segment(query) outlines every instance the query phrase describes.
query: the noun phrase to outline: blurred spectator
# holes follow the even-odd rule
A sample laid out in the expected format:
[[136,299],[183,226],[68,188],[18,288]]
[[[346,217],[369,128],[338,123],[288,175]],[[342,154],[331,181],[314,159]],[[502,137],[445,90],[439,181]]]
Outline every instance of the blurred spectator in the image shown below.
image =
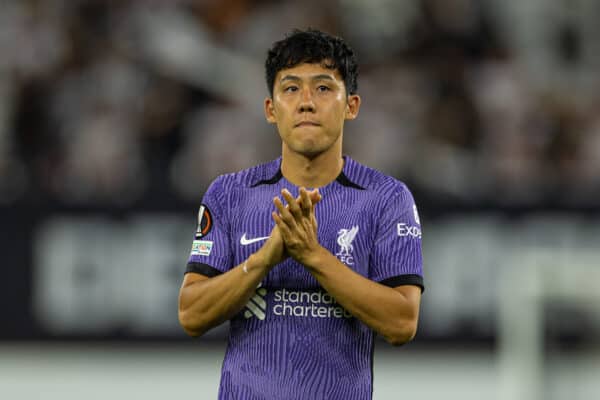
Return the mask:
[[196,202],[200,199],[204,190],[210,182],[212,177],[250,167],[258,161],[267,161],[278,156],[279,140],[275,129],[267,125],[263,119],[236,107],[228,106],[204,107],[195,113],[186,121],[184,129],[184,143],[179,152],[175,155],[170,171],[173,184],[177,190],[185,199]]
[[[589,205],[599,192],[600,128],[594,49],[600,48],[597,31],[587,14],[594,9],[591,1],[580,1],[574,9],[556,5],[529,27],[526,23],[539,9],[532,5],[490,1],[456,0],[390,1],[321,3],[274,2],[265,0],[138,2],[6,0],[0,17],[0,162],[0,205],[48,197],[66,204],[133,204],[146,201],[167,203],[172,198],[195,202],[212,176],[238,169],[277,154],[275,131],[262,118],[262,100],[267,92],[262,79],[263,48],[290,28],[313,26],[347,37],[362,56],[359,90],[364,100],[361,116],[346,127],[347,154],[408,181],[421,193],[443,207],[447,199],[473,206],[506,206]],[[547,30],[539,51],[526,51]]]

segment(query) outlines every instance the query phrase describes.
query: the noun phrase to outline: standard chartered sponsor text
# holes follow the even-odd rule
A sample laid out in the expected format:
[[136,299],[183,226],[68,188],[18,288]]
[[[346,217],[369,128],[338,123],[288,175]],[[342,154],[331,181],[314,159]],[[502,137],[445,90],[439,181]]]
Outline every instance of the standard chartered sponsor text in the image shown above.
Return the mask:
[[274,291],[274,298],[273,314],[280,316],[309,317],[318,318],[352,318],[352,315],[337,303],[333,297],[327,293],[322,291],[291,291],[284,288]]

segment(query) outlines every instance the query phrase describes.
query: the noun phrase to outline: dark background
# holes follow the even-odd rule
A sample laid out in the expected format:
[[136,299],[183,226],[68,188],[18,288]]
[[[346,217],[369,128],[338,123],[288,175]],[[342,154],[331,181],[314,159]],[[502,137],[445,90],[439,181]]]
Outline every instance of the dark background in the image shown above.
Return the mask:
[[[292,28],[316,27],[346,38],[359,55],[359,89],[363,102],[359,118],[345,125],[345,154],[407,182],[417,202],[422,221],[426,284],[417,339],[412,345],[418,352],[474,349],[504,358],[506,349],[523,346],[546,360],[557,354],[589,355],[597,351],[600,323],[598,302],[600,226],[600,34],[597,22],[600,6],[597,1],[517,2],[463,0],[288,2],[262,0],[192,1],[7,0],[0,8],[0,241],[2,258],[0,343],[8,347],[91,343],[112,346],[189,344],[177,322],[177,296],[195,227],[197,207],[208,184],[219,174],[235,171],[279,156],[280,144],[276,131],[263,120],[262,105],[267,92],[262,68],[267,48]],[[197,341],[221,346],[227,330],[222,326]]]

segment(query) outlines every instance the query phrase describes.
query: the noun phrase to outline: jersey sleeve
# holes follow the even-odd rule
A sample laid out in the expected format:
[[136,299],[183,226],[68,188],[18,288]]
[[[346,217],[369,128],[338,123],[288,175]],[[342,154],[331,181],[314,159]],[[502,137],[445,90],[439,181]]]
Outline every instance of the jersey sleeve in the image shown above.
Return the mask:
[[194,237],[185,273],[193,272],[212,277],[227,271],[232,267],[233,257],[231,253],[229,240],[230,224],[227,212],[225,191],[223,187],[223,177],[218,177],[209,187],[202,200],[198,213],[197,227]]
[[391,195],[386,196],[387,200],[382,206],[378,219],[379,225],[377,230],[371,258],[369,274],[371,279],[390,287],[394,287],[407,284],[419,286],[424,290],[422,259],[422,248],[421,244],[422,236],[420,221],[416,205],[412,195],[405,185],[399,183]]

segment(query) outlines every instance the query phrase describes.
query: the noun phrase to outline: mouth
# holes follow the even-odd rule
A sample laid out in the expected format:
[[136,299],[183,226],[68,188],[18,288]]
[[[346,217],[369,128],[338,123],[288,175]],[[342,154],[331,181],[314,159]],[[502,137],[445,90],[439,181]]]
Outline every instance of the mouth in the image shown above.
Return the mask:
[[320,126],[320,124],[316,122],[310,121],[301,121],[294,126],[297,127],[301,127],[316,126]]

